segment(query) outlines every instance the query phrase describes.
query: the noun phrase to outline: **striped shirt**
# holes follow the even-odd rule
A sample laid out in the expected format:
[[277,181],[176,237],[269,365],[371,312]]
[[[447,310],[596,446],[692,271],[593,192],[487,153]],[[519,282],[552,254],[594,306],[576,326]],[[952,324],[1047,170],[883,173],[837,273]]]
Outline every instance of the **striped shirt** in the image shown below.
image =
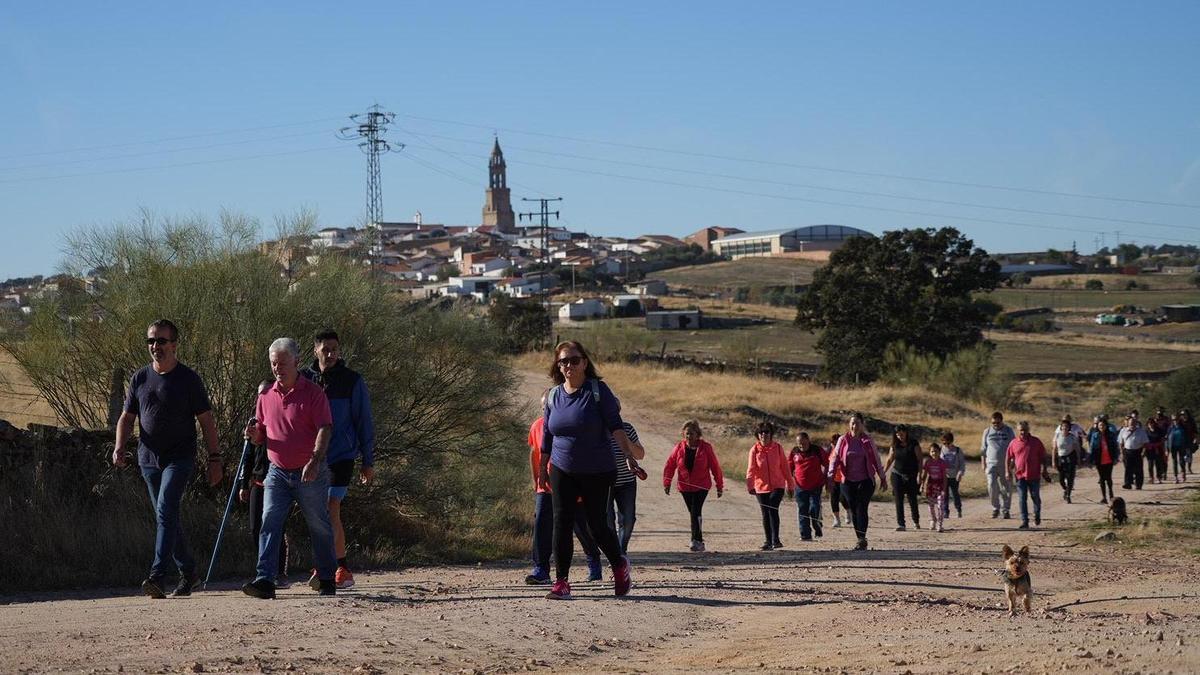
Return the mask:
[[[635,475],[630,471],[619,446],[617,442],[610,437],[610,444],[615,454],[617,469],[617,475],[615,484],[620,485],[634,482],[636,479]],[[628,422],[623,422],[623,428],[631,443],[640,443],[639,438],[635,428]]]

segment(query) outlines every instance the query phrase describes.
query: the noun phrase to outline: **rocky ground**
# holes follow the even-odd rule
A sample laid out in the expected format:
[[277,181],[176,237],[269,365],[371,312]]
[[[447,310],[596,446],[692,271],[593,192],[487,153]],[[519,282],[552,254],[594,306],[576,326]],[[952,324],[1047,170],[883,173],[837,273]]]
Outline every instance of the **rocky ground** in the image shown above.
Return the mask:
[[[800,542],[793,503],[784,502],[783,550],[762,553],[758,507],[738,479],[741,467],[726,467],[732,479],[723,499],[709,498],[705,518],[708,553],[689,553],[686,511],[678,495],[665,496],[655,475],[640,485],[638,522],[631,547],[636,587],[628,599],[613,598],[610,581],[574,584],[573,602],[545,601],[545,587],[526,587],[524,561],[358,574],[358,585],[334,598],[318,598],[301,583],[271,602],[245,598],[233,582],[221,583],[188,599],[148,600],[129,588],[0,599],[0,672],[172,672],[336,672],[689,671],[791,670],[826,672],[1193,672],[1200,663],[1200,562],[1165,546],[1131,549],[1112,543],[1085,543],[1065,531],[1104,514],[1103,506],[1086,501],[1065,505],[1058,490],[1046,486],[1043,528],[1018,533],[1015,520],[992,520],[989,505],[973,499],[942,535],[919,529],[893,533],[894,509],[886,502],[872,505],[871,550],[854,553],[851,530],[827,528],[823,540]],[[1008,618],[998,574],[1003,544],[1031,546],[1034,613]],[[675,438],[677,423],[649,411],[627,411],[649,451],[647,466],[659,469]],[[1181,503],[1194,486],[1154,486],[1125,494],[1135,520],[1166,512]],[[1081,473],[1079,496],[1095,496],[1094,473]]]

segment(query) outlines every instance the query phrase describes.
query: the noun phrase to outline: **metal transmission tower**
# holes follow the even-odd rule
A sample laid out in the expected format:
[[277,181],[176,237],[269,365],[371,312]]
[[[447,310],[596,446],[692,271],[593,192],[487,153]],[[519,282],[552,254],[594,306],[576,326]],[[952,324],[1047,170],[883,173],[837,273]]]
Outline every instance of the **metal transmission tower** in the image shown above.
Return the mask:
[[532,202],[540,202],[540,212],[518,213],[519,220],[528,219],[532,220],[534,215],[540,216],[542,265],[539,271],[539,289],[541,293],[545,309],[549,314],[550,306],[550,297],[545,285],[545,275],[550,262],[548,226],[550,214],[554,216],[556,220],[559,219],[559,211],[549,212],[548,207],[549,202],[562,202],[561,196],[555,198],[542,198],[532,199],[523,197],[521,201]]
[[338,137],[344,140],[357,140],[359,146],[368,157],[368,174],[366,208],[366,213],[369,244],[374,253],[374,230],[383,219],[381,182],[380,175],[380,154],[403,149],[404,145],[400,143],[393,145],[383,138],[387,131],[387,126],[394,121],[395,114],[383,111],[377,103],[363,113],[357,113],[349,116],[354,125],[341,128],[338,132]]

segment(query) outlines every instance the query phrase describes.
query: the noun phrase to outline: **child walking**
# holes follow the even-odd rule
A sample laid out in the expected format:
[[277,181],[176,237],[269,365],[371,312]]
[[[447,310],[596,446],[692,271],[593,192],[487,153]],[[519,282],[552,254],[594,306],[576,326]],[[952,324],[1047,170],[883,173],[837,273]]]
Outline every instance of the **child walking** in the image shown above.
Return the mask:
[[931,443],[928,452],[929,457],[925,461],[920,472],[920,479],[929,507],[933,530],[943,533],[947,491],[947,484],[949,468],[945,460],[941,458],[942,450],[937,443]]
[[827,454],[817,445],[812,443],[807,432],[800,432],[797,437],[797,443],[789,455],[789,466],[795,480],[796,488],[796,499],[801,537],[805,541],[811,541],[813,536],[822,537],[821,509],[822,489],[826,481],[825,471],[828,465]]
[[678,488],[688,510],[691,529],[691,551],[696,552],[706,551],[702,529],[702,511],[705,500],[714,481],[716,485],[718,499],[723,495],[724,483],[723,473],[712,446],[702,439],[702,431],[699,422],[693,419],[684,423],[681,432],[682,439],[673,449],[667,460],[663,473],[664,493],[669,495],[672,481],[677,480]]
[[950,502],[953,501],[958,517],[962,518],[962,501],[960,491],[960,483],[965,473],[967,467],[965,455],[961,448],[954,444],[954,436],[952,432],[946,431],[941,436],[941,459],[947,463],[947,493],[943,510],[943,516],[948,518]]
[[783,547],[779,534],[780,521],[779,508],[786,490],[788,497],[793,497],[796,482],[788,468],[788,459],[780,444],[773,439],[775,428],[770,422],[760,422],[756,427],[756,442],[749,452],[746,480],[748,493],[756,496],[760,507],[764,532],[764,543],[760,550],[767,551]]

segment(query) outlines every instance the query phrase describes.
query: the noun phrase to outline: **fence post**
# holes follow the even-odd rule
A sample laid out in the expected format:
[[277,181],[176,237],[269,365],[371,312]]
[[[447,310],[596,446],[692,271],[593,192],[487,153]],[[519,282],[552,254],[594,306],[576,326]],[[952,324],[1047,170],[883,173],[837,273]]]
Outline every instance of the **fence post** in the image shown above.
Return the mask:
[[665,358],[665,353],[667,344],[666,341],[663,341],[660,352],[660,361]]

